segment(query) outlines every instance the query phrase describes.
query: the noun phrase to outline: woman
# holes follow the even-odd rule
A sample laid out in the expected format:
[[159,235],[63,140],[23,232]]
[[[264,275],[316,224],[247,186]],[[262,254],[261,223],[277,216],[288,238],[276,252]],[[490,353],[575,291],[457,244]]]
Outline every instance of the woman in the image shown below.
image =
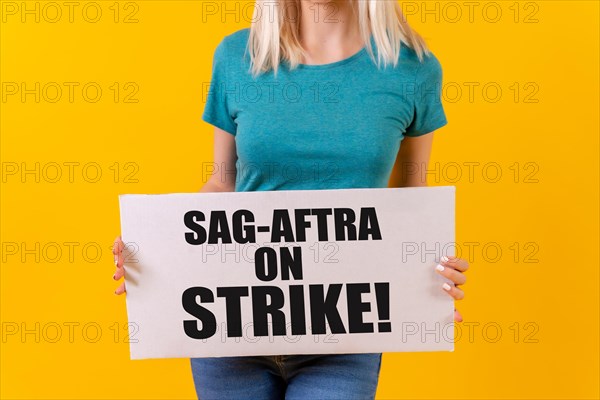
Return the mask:
[[[377,0],[334,0],[323,2],[308,0],[257,0],[251,28],[238,31],[222,39],[214,54],[211,86],[202,119],[215,126],[214,158],[219,171],[202,187],[201,192],[354,188],[426,186],[422,172],[427,168],[434,131],[447,123],[440,97],[442,70],[437,58],[429,52],[423,39],[404,21],[397,2]],[[297,399],[322,399],[375,398],[382,354],[352,354],[207,358],[195,358],[190,361],[198,397],[208,399]],[[449,256],[443,257],[436,270],[455,284],[439,287],[455,299],[462,299],[465,293],[457,286],[465,283],[466,260]],[[122,241],[117,237],[115,248],[117,269],[113,279],[123,278]],[[125,293],[124,281],[115,294]],[[455,321],[463,318],[455,310]]]

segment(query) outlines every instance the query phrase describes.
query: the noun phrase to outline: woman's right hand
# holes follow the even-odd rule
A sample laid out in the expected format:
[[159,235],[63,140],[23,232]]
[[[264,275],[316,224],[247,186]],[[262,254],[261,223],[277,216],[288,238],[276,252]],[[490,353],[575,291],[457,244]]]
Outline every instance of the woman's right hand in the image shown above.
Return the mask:
[[[121,239],[121,236],[118,236],[115,240],[113,245],[114,263],[115,261],[116,271],[114,275],[113,274],[113,279],[118,281],[125,276],[125,271],[123,265],[124,262],[122,253],[125,246]],[[126,292],[125,281],[123,281],[115,291],[115,294],[120,295]]]

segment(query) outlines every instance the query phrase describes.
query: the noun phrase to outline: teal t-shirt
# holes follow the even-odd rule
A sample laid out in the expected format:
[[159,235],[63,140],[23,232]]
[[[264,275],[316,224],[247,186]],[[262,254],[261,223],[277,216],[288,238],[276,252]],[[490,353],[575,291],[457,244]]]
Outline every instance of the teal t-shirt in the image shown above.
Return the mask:
[[236,191],[258,191],[312,189],[386,188],[403,136],[418,136],[434,131],[447,123],[441,100],[442,70],[438,59],[432,54],[421,63],[412,49],[403,45],[397,66],[379,70],[365,49],[343,60],[325,65],[301,65],[291,71],[285,63],[281,65],[276,76],[271,72],[253,77],[250,71],[249,55],[246,50],[249,33],[248,27],[225,37],[218,46],[214,54],[211,82],[202,119],[235,136],[237,155]]

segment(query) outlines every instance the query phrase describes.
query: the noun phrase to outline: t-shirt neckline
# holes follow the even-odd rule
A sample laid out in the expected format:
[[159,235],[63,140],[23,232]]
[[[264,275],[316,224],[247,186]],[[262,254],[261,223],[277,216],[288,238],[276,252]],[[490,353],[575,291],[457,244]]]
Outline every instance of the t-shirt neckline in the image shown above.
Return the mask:
[[[359,51],[348,57],[344,59],[329,63],[323,64],[301,64],[303,63],[298,64],[298,68],[305,69],[328,69],[333,68],[347,64],[356,60],[360,58],[367,53],[367,47],[365,44]],[[370,37],[372,47],[373,49],[373,40],[372,36]]]

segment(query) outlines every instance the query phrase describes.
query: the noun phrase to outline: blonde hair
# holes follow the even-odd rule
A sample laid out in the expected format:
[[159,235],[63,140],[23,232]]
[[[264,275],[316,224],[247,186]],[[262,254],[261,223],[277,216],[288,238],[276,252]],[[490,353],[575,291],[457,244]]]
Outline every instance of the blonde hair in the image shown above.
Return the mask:
[[[292,69],[298,66],[304,51],[299,41],[299,20],[298,15],[293,15],[293,9],[298,14],[300,9],[300,0],[256,0],[250,32],[248,47],[251,61],[251,70],[255,76],[273,69],[276,74],[280,61],[287,61]],[[402,43],[415,51],[420,61],[424,60],[423,55],[430,52],[423,38],[409,26],[396,0],[345,0],[351,2],[352,8],[358,19],[360,34],[365,44],[365,48],[378,67],[390,65],[396,66]],[[370,39],[371,34],[377,49],[377,61],[375,58]],[[265,14],[267,3],[271,15]]]

